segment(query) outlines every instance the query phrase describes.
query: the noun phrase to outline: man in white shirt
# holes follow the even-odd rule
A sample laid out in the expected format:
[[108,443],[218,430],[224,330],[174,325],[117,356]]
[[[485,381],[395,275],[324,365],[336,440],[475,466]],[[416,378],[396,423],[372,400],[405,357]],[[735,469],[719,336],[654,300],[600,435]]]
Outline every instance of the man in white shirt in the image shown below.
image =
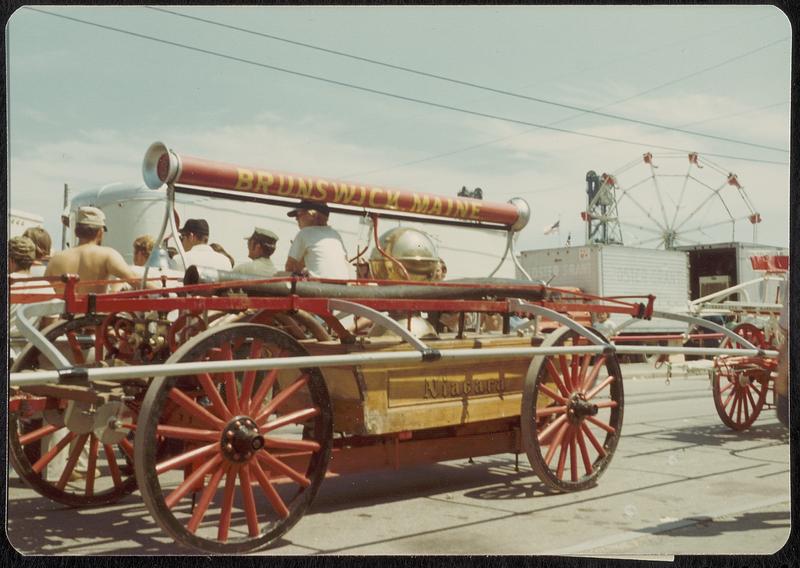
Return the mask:
[[231,263],[227,257],[213,250],[208,243],[210,232],[208,222],[204,219],[187,219],[186,223],[179,231],[181,243],[185,251],[185,258],[186,268],[193,265],[214,268],[220,270],[231,271]]
[[327,224],[330,211],[326,204],[307,201],[302,201],[297,207],[289,212],[287,216],[296,218],[300,230],[291,245],[285,268],[290,273],[307,273],[313,277],[333,279],[352,279],[351,267],[347,260],[347,253],[341,237],[338,232]]
[[277,272],[277,268],[270,258],[275,251],[278,237],[275,233],[267,229],[255,227],[253,233],[247,238],[248,254],[251,261],[238,264],[233,268],[234,272],[262,276],[266,278],[273,276]]

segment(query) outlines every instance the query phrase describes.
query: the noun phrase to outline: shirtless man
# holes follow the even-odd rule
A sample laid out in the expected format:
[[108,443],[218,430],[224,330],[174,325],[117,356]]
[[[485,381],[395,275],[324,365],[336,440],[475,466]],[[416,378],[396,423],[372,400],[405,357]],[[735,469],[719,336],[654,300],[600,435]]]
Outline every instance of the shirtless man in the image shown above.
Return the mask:
[[[98,208],[86,206],[79,208],[76,214],[76,223],[75,232],[79,245],[52,255],[44,276],[59,276],[67,274],[77,274],[82,282],[101,280],[106,280],[112,277],[135,280],[137,276],[126,263],[121,254],[112,248],[101,246],[105,229],[105,214]],[[79,284],[78,293],[107,293],[107,284]],[[63,291],[63,283],[53,282],[57,292]]]

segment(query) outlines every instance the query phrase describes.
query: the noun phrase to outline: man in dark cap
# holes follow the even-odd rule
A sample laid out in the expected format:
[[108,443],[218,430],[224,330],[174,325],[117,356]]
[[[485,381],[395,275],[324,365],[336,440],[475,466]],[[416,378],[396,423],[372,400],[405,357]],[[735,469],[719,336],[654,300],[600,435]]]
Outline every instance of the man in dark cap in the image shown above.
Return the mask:
[[302,201],[297,207],[289,212],[287,216],[296,218],[300,230],[291,245],[285,267],[287,272],[296,273],[307,273],[314,277],[336,279],[351,279],[351,268],[347,260],[347,253],[342,239],[338,232],[327,224],[330,211],[326,204],[307,201]]
[[247,238],[248,256],[251,261],[238,264],[234,267],[234,271],[245,274],[249,274],[267,277],[271,277],[277,272],[277,268],[270,258],[275,251],[278,237],[275,233],[267,229],[255,227],[253,233]]
[[213,250],[208,243],[210,232],[208,222],[204,219],[187,219],[183,227],[179,230],[181,243],[185,251],[185,260],[186,268],[193,265],[198,266],[211,267],[220,270],[231,271],[231,263],[227,257]]
[[[102,246],[103,234],[107,230],[105,215],[99,208],[89,206],[79,207],[75,217],[76,222],[75,234],[78,239],[78,246],[53,254],[45,272],[45,276],[59,276],[67,274],[77,274],[82,282],[107,280],[112,277],[128,280],[136,280],[136,276],[119,252],[112,248]],[[90,284],[88,285],[79,285],[78,291],[88,293],[104,293],[108,290],[106,284]],[[64,285],[53,283],[58,291]]]

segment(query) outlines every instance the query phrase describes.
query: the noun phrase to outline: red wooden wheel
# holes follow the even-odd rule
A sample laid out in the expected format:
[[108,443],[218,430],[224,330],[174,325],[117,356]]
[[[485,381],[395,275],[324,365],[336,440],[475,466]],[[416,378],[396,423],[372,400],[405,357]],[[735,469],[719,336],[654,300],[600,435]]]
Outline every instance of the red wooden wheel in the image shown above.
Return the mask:
[[[211,553],[240,553],[268,546],[300,519],[313,498],[325,474],[331,446],[331,407],[323,377],[317,369],[263,370],[243,372],[199,373],[185,376],[155,379],[145,397],[136,434],[135,449],[136,474],[145,503],[158,524],[178,542]],[[211,328],[190,340],[171,356],[167,363],[249,359],[308,355],[304,348],[287,334],[266,326],[240,323]],[[158,444],[164,451],[155,452]]]
[[[9,413],[9,458],[16,472],[25,483],[40,494],[54,501],[73,507],[109,504],[115,502],[135,489],[135,478],[127,462],[133,459],[133,447],[127,436],[135,421],[137,412],[137,401],[91,404],[49,396],[38,396],[36,400],[36,412],[25,411],[25,405]],[[56,323],[43,332],[45,337],[61,349],[67,359],[77,366],[93,366],[97,353],[103,353],[94,332],[103,322],[105,316],[93,315]],[[34,346],[29,345],[15,361],[12,372],[48,367],[46,361]]]
[[[523,444],[533,470],[547,486],[562,491],[580,490],[593,486],[611,461],[620,436],[623,414],[623,389],[620,369],[615,353],[597,355],[579,354],[540,355],[533,359],[524,385],[521,414]],[[586,345],[588,341],[569,328],[561,327],[549,334],[541,347],[557,346]]]
[[[742,431],[750,428],[758,417],[765,404],[769,388],[770,374],[762,358],[754,357],[743,357],[722,355],[714,358],[714,372],[712,376],[712,393],[715,407],[723,423],[733,430]],[[733,331],[757,347],[764,349],[773,349],[772,345],[766,340],[764,332],[753,324],[741,323]],[[720,348],[730,348],[733,342],[727,336],[720,344]]]

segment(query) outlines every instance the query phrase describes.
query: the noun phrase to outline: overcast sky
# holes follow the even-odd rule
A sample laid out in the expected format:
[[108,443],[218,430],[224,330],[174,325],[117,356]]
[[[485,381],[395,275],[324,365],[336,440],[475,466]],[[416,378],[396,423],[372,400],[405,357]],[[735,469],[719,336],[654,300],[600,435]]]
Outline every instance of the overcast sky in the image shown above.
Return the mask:
[[[76,191],[115,181],[141,182],[141,160],[149,144],[160,139],[179,153],[272,169],[454,196],[462,186],[482,188],[486,200],[505,201],[518,195],[530,203],[534,218],[520,236],[520,249],[559,246],[570,234],[572,245],[582,244],[585,230],[579,214],[586,207],[585,176],[588,170],[618,174],[621,218],[626,245],[657,235],[658,225],[688,217],[682,227],[687,240],[714,242],[731,240],[731,222],[756,211],[762,215],[757,241],[780,246],[788,244],[791,28],[784,14],[772,6],[574,7],[181,7],[154,10],[144,7],[38,7],[18,9],[7,24],[9,117],[9,207],[41,214],[56,237],[64,182]],[[745,220],[735,222],[735,240],[753,241],[752,225]],[[689,171],[689,151],[698,152],[706,167]],[[442,77],[449,81],[357,59],[353,56]],[[743,191],[726,183],[728,173],[735,173]],[[646,152],[654,154],[655,171],[641,161]],[[560,231],[544,236],[544,228],[559,220]]]

